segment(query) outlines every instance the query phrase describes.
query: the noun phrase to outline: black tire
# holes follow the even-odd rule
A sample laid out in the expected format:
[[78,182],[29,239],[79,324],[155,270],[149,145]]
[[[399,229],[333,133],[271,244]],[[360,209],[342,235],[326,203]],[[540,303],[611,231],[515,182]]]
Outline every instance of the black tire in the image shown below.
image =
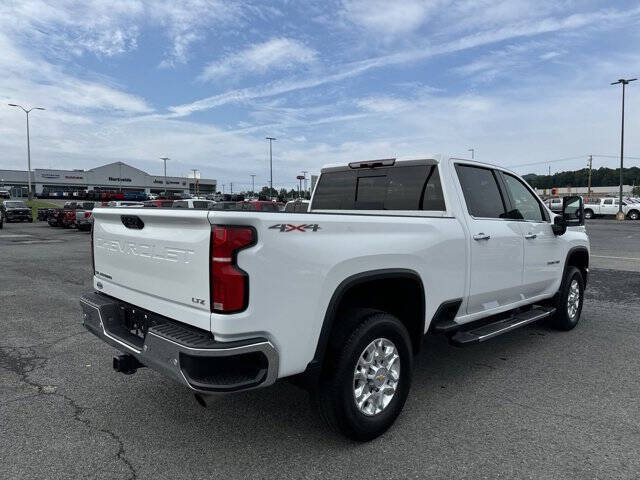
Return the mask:
[[636,220],[640,219],[640,212],[636,210],[631,210],[628,215],[631,220]]
[[28,221],[29,223],[33,223],[33,218],[29,218]]
[[[383,312],[366,309],[352,310],[346,319],[338,319],[342,324],[332,335],[327,353],[328,357],[325,363],[316,394],[316,398],[321,417],[333,429],[354,440],[361,441],[371,440],[383,434],[394,422],[402,410],[410,389],[412,372],[413,357],[410,338],[406,328],[396,317]],[[390,340],[396,348],[399,359],[400,370],[394,394],[389,403],[380,412],[373,415],[367,415],[358,408],[354,395],[354,375],[357,364],[366,347],[379,338]]]
[[[583,305],[584,301],[584,280],[581,271],[577,268],[573,266],[569,266],[566,271],[559,291],[556,297],[555,305],[556,311],[551,320],[551,325],[555,328],[566,331],[573,329],[578,323]],[[578,304],[574,314],[570,315],[569,302],[569,297],[572,292],[572,284],[577,281],[578,295]]]
[[593,211],[589,209],[585,209],[584,212],[584,218],[586,219],[590,219],[594,217],[594,215]]

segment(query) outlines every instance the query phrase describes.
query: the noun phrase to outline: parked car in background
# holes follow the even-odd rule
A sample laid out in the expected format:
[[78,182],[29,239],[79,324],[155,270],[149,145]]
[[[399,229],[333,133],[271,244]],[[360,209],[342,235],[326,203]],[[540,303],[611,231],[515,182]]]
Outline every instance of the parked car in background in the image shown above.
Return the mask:
[[47,219],[49,226],[54,227],[63,227],[63,214],[64,210],[61,208],[58,209],[51,209],[49,215]]
[[551,211],[555,212],[559,212],[562,210],[563,204],[563,199],[560,197],[553,197],[555,198],[550,198],[545,201],[545,203],[549,208]]
[[49,216],[55,209],[49,208],[38,208],[37,211],[37,221],[47,221],[47,220]]
[[250,211],[271,212],[278,212],[279,208],[277,203],[270,201],[252,201],[248,202],[241,202],[241,209]]
[[310,201],[306,200],[294,200],[286,203],[284,209],[284,213],[300,213],[307,212],[309,208]]
[[23,201],[17,200],[6,200],[0,204],[1,215],[2,214],[7,222],[7,223],[12,222],[24,221],[33,222],[32,211]]
[[1,211],[0,212],[0,229],[2,229],[4,224],[4,217]]
[[76,228],[76,215],[77,209],[63,209],[62,218],[62,226],[65,228]]
[[8,190],[4,189],[0,189],[0,199],[10,199],[11,197],[10,193]]
[[145,208],[171,208],[173,204],[174,200],[162,199],[158,199],[154,200],[151,200],[143,202]]
[[91,230],[92,225],[93,221],[92,210],[75,210],[75,224],[76,228],[80,231],[87,231]]
[[229,201],[220,201],[222,202],[218,202],[213,205],[212,210],[242,210],[242,206],[241,202]]
[[[585,203],[584,208],[584,214],[586,219],[594,218],[599,216],[616,215],[619,211],[619,198],[609,197],[602,198],[596,203]],[[629,219],[634,220],[640,219],[640,205],[623,200],[622,205],[622,211]]]
[[74,209],[91,210],[95,207],[95,202],[91,201],[70,201],[65,203],[63,206],[64,209]]
[[104,206],[111,207],[145,207],[144,202],[128,201],[110,201]]
[[173,202],[172,208],[192,209],[196,209],[207,210],[213,208],[215,202],[206,199],[202,199],[194,198],[196,199],[191,199],[177,200]]

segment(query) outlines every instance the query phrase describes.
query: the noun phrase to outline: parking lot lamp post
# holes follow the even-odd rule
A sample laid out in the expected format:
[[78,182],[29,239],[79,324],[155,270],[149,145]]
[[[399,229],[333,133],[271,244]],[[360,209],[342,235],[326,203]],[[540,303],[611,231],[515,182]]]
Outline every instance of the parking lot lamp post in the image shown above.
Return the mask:
[[160,157],[160,159],[164,161],[164,177],[165,193],[165,197],[167,197],[167,179],[166,162],[171,159],[167,157]]
[[255,194],[255,174],[250,174],[252,181],[252,189],[251,191],[253,197]]
[[471,153],[472,160],[474,160],[475,154],[475,149],[473,148],[468,149],[469,153],[470,151]]
[[278,140],[276,138],[272,137],[265,137],[269,142],[270,164],[270,199],[273,200],[273,194],[272,196],[273,188],[273,180],[272,159],[272,141]]
[[16,107],[21,109],[25,112],[26,116],[27,147],[28,173],[28,200],[30,201],[32,200],[31,179],[31,172],[30,149],[30,143],[29,120],[29,113],[33,110],[45,110],[45,108],[39,107],[34,107],[27,109],[20,105],[16,104],[8,104],[9,106]]
[[616,82],[612,82],[611,85],[621,84],[622,86],[621,132],[620,159],[620,175],[619,198],[619,210],[616,216],[617,220],[625,220],[625,215],[622,208],[623,206],[623,162],[624,140],[624,118],[625,96],[625,87],[631,82],[636,80],[636,78],[631,79],[620,79]]

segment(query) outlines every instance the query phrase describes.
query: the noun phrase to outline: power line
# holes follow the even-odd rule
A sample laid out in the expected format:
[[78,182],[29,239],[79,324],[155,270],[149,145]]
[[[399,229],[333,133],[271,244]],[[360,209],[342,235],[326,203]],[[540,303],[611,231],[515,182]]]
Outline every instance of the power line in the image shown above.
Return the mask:
[[[557,159],[547,160],[522,164],[508,166],[507,168],[515,168],[553,163],[581,159],[588,157],[590,155],[579,155],[581,156],[566,157]],[[617,155],[594,154],[591,156],[596,157],[613,158],[617,159],[620,157]],[[640,160],[640,157],[625,156],[626,159]]]

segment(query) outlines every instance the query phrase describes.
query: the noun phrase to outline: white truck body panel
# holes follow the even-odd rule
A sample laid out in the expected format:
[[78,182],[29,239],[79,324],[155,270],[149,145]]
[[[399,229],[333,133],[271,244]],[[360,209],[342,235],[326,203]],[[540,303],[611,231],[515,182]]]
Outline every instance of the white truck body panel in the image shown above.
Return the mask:
[[[464,323],[553,296],[559,288],[567,252],[574,246],[589,247],[584,227],[572,227],[560,238],[550,230],[554,215],[549,212],[549,221],[539,222],[474,218],[469,215],[455,168],[456,162],[502,170],[498,167],[446,157],[436,157],[446,206],[446,211],[312,211],[308,213],[279,213],[244,211],[210,211],[159,209],[94,209],[94,240],[95,270],[94,285],[98,291],[189,325],[211,331],[218,341],[234,341],[258,336],[267,338],[279,352],[278,376],[283,377],[302,372],[313,358],[329,303],[339,285],[350,277],[375,270],[400,269],[414,272],[422,279],[425,295],[425,332],[440,304],[455,299],[463,300],[455,321]],[[209,288],[210,238],[212,224],[252,226],[257,231],[257,244],[238,253],[238,266],[249,274],[249,300],[247,309],[237,314],[211,313]],[[144,230],[128,229],[121,223],[120,215],[135,215],[144,222]],[[299,225],[316,224],[319,229],[283,231],[273,226],[281,224]],[[479,234],[489,235],[490,239],[477,241],[472,238]]]

